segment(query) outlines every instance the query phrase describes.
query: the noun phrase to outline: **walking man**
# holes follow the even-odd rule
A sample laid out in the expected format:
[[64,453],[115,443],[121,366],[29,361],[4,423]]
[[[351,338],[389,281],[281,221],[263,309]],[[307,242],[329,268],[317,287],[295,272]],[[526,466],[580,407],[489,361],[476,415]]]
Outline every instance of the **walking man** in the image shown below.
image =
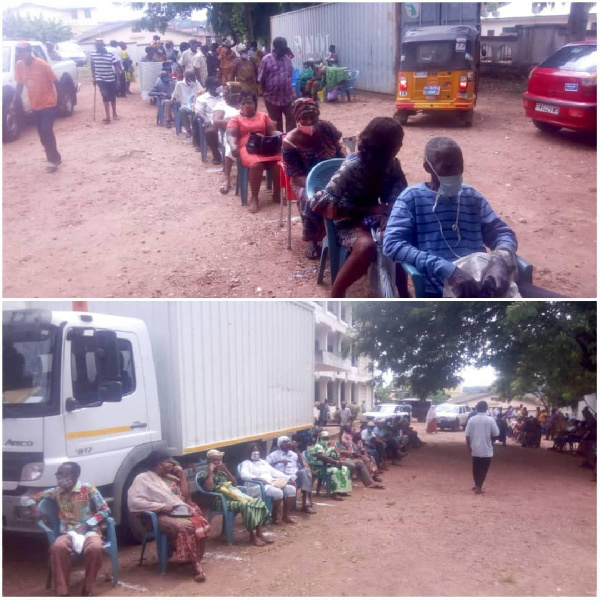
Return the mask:
[[12,113],[17,110],[17,104],[20,100],[25,85],[41,142],[45,150],[47,161],[46,172],[54,172],[62,162],[60,153],[58,152],[53,127],[57,112],[58,96],[58,80],[50,65],[46,61],[33,56],[31,46],[27,41],[17,42],[16,49],[17,60],[15,68],[16,89],[9,109]]
[[347,426],[352,426],[353,416],[352,418],[352,413],[351,409],[347,406],[346,402],[342,402],[341,405],[340,431],[340,440],[344,431]]
[[467,447],[472,456],[472,465],[474,484],[473,490],[477,494],[483,494],[483,486],[493,455],[493,451],[492,436],[499,436],[499,429],[494,418],[486,414],[489,405],[484,401],[479,401],[476,407],[477,414],[469,419],[465,430]]
[[[295,98],[295,94],[292,84],[292,76],[293,68],[291,60],[287,55],[288,51],[286,38],[276,37],[273,41],[273,51],[262,59],[260,66],[258,79],[262,86],[265,105],[269,116],[276,124],[277,131],[284,132],[289,132],[296,126],[291,105]],[[283,116],[286,120],[285,129],[283,129]]]
[[119,118],[116,111],[117,81],[121,71],[120,62],[115,55],[107,50],[103,40],[97,38],[95,43],[96,51],[91,53],[90,58],[93,82],[94,86],[98,85],[101,94],[105,112],[105,118],[101,121],[106,124],[111,123],[110,108],[112,106],[112,117],[115,121]]
[[[37,503],[46,498],[57,503],[60,526],[60,535],[50,549],[50,563],[57,596],[68,596],[72,551],[82,554],[85,566],[85,577],[82,592],[76,595],[88,596],[92,595],[94,582],[103,562],[101,527],[103,523],[110,514],[110,510],[106,502],[95,487],[80,480],[80,465],[74,462],[65,462],[56,471],[57,486],[37,493],[26,501],[26,505],[32,507],[32,518],[37,521],[41,516]],[[82,548],[76,547],[82,540]],[[85,539],[81,540],[82,535]]]

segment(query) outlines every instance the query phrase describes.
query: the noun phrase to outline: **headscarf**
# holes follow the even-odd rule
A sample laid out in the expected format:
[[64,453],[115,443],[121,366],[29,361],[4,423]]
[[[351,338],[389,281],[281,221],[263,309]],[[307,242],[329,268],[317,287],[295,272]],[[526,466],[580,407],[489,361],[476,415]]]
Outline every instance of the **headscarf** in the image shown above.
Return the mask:
[[309,112],[313,112],[317,114],[318,118],[320,113],[318,102],[310,98],[297,98],[292,105],[292,109],[294,118],[297,123],[299,121],[299,117],[305,113]]
[[223,458],[224,454],[224,452],[222,452],[216,449],[212,449],[207,452],[207,459],[209,459],[213,457],[217,457],[221,459]]
[[279,436],[277,440],[277,444],[278,448],[282,448],[281,447],[285,442],[289,442],[292,440],[287,436]]

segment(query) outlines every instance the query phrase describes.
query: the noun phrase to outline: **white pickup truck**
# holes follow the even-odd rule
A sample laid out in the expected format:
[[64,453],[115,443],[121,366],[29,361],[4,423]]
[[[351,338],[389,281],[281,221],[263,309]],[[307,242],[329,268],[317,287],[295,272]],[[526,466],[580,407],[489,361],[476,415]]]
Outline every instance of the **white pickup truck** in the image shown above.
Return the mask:
[[[18,138],[28,115],[32,113],[27,90],[24,88],[15,113],[8,110],[16,88],[15,72],[16,58],[16,41],[8,41],[2,40],[2,47],[3,94],[2,98],[3,120],[3,142],[11,142]],[[71,116],[77,101],[77,93],[80,87],[76,65],[73,60],[65,60],[55,61],[51,60],[44,44],[36,41],[31,41],[33,55],[44,60],[50,64],[59,81],[58,116]]]

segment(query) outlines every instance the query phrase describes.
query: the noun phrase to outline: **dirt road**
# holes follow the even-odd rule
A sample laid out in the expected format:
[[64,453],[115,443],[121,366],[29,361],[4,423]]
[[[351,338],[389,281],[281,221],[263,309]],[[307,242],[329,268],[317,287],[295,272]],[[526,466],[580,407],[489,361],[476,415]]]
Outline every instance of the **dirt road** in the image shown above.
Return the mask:
[[[57,173],[45,174],[43,152],[34,127],[30,126],[18,141],[3,147],[4,235],[4,296],[9,297],[318,297],[329,295],[329,288],[316,286],[316,264],[304,258],[300,224],[294,206],[293,251],[286,250],[286,230],[279,227],[279,209],[262,190],[260,213],[251,216],[233,193],[225,198],[218,192],[220,172],[209,164],[205,166],[191,146],[177,141],[174,132],[155,126],[155,109],[135,95],[119,101],[121,120],[108,126],[92,122],[93,88],[86,78],[74,117],[57,121],[56,135],[64,163]],[[538,132],[523,114],[519,88],[488,82],[483,85],[473,127],[468,130],[449,120],[422,116],[410,120],[400,158],[410,184],[423,180],[422,153],[427,140],[436,135],[453,136],[463,147],[466,163],[465,181],[479,189],[518,234],[521,254],[535,265],[535,283],[572,297],[596,297],[596,141],[568,131],[552,135]],[[346,136],[356,134],[375,116],[394,114],[394,99],[390,96],[360,93],[357,103],[322,106],[322,118],[331,120]],[[350,295],[368,294],[364,281],[358,283]]]
[[[157,574],[154,544],[150,544],[144,566],[138,567],[139,545],[119,549],[120,579],[124,584],[116,589],[99,577],[96,593],[103,596],[374,596],[596,596],[596,484],[591,482],[591,471],[578,468],[579,460],[566,454],[558,455],[545,449],[522,449],[509,441],[507,447],[497,447],[482,497],[473,495],[469,460],[462,432],[423,435],[423,425],[415,426],[428,445],[407,455],[401,467],[393,467],[384,474],[385,490],[366,490],[358,483],[349,499],[338,503],[319,496],[316,516],[298,515],[298,524],[270,528],[276,544],[263,548],[250,547],[238,517],[236,524],[236,545],[230,548],[216,538],[221,526],[215,518],[205,561],[207,580],[203,585],[191,582],[189,566],[170,563],[166,577]],[[19,541],[5,535],[3,559],[3,595],[45,596],[45,542]],[[72,594],[80,592],[81,572],[73,574]]]

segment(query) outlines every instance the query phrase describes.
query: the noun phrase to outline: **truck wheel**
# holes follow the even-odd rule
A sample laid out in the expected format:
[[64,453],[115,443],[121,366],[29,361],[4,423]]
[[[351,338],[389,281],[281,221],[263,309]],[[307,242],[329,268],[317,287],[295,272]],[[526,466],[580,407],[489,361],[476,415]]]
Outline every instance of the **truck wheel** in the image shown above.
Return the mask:
[[461,111],[460,114],[460,119],[463,126],[467,127],[471,127],[473,123],[474,111],[472,110],[468,110],[470,111]]
[[62,83],[61,90],[58,101],[58,113],[60,117],[70,117],[73,113],[75,101],[74,102],[75,90],[71,81],[67,80]]
[[537,129],[544,132],[553,133],[558,131],[562,128],[560,126],[545,122],[536,120],[533,120],[533,123]]
[[13,142],[13,141],[17,140],[21,132],[23,121],[22,109],[19,104],[15,112],[9,111],[9,107],[12,97],[3,96],[3,122],[2,139],[3,143]]
[[408,121],[408,111],[404,110],[397,110],[394,117],[401,125],[406,125]]

